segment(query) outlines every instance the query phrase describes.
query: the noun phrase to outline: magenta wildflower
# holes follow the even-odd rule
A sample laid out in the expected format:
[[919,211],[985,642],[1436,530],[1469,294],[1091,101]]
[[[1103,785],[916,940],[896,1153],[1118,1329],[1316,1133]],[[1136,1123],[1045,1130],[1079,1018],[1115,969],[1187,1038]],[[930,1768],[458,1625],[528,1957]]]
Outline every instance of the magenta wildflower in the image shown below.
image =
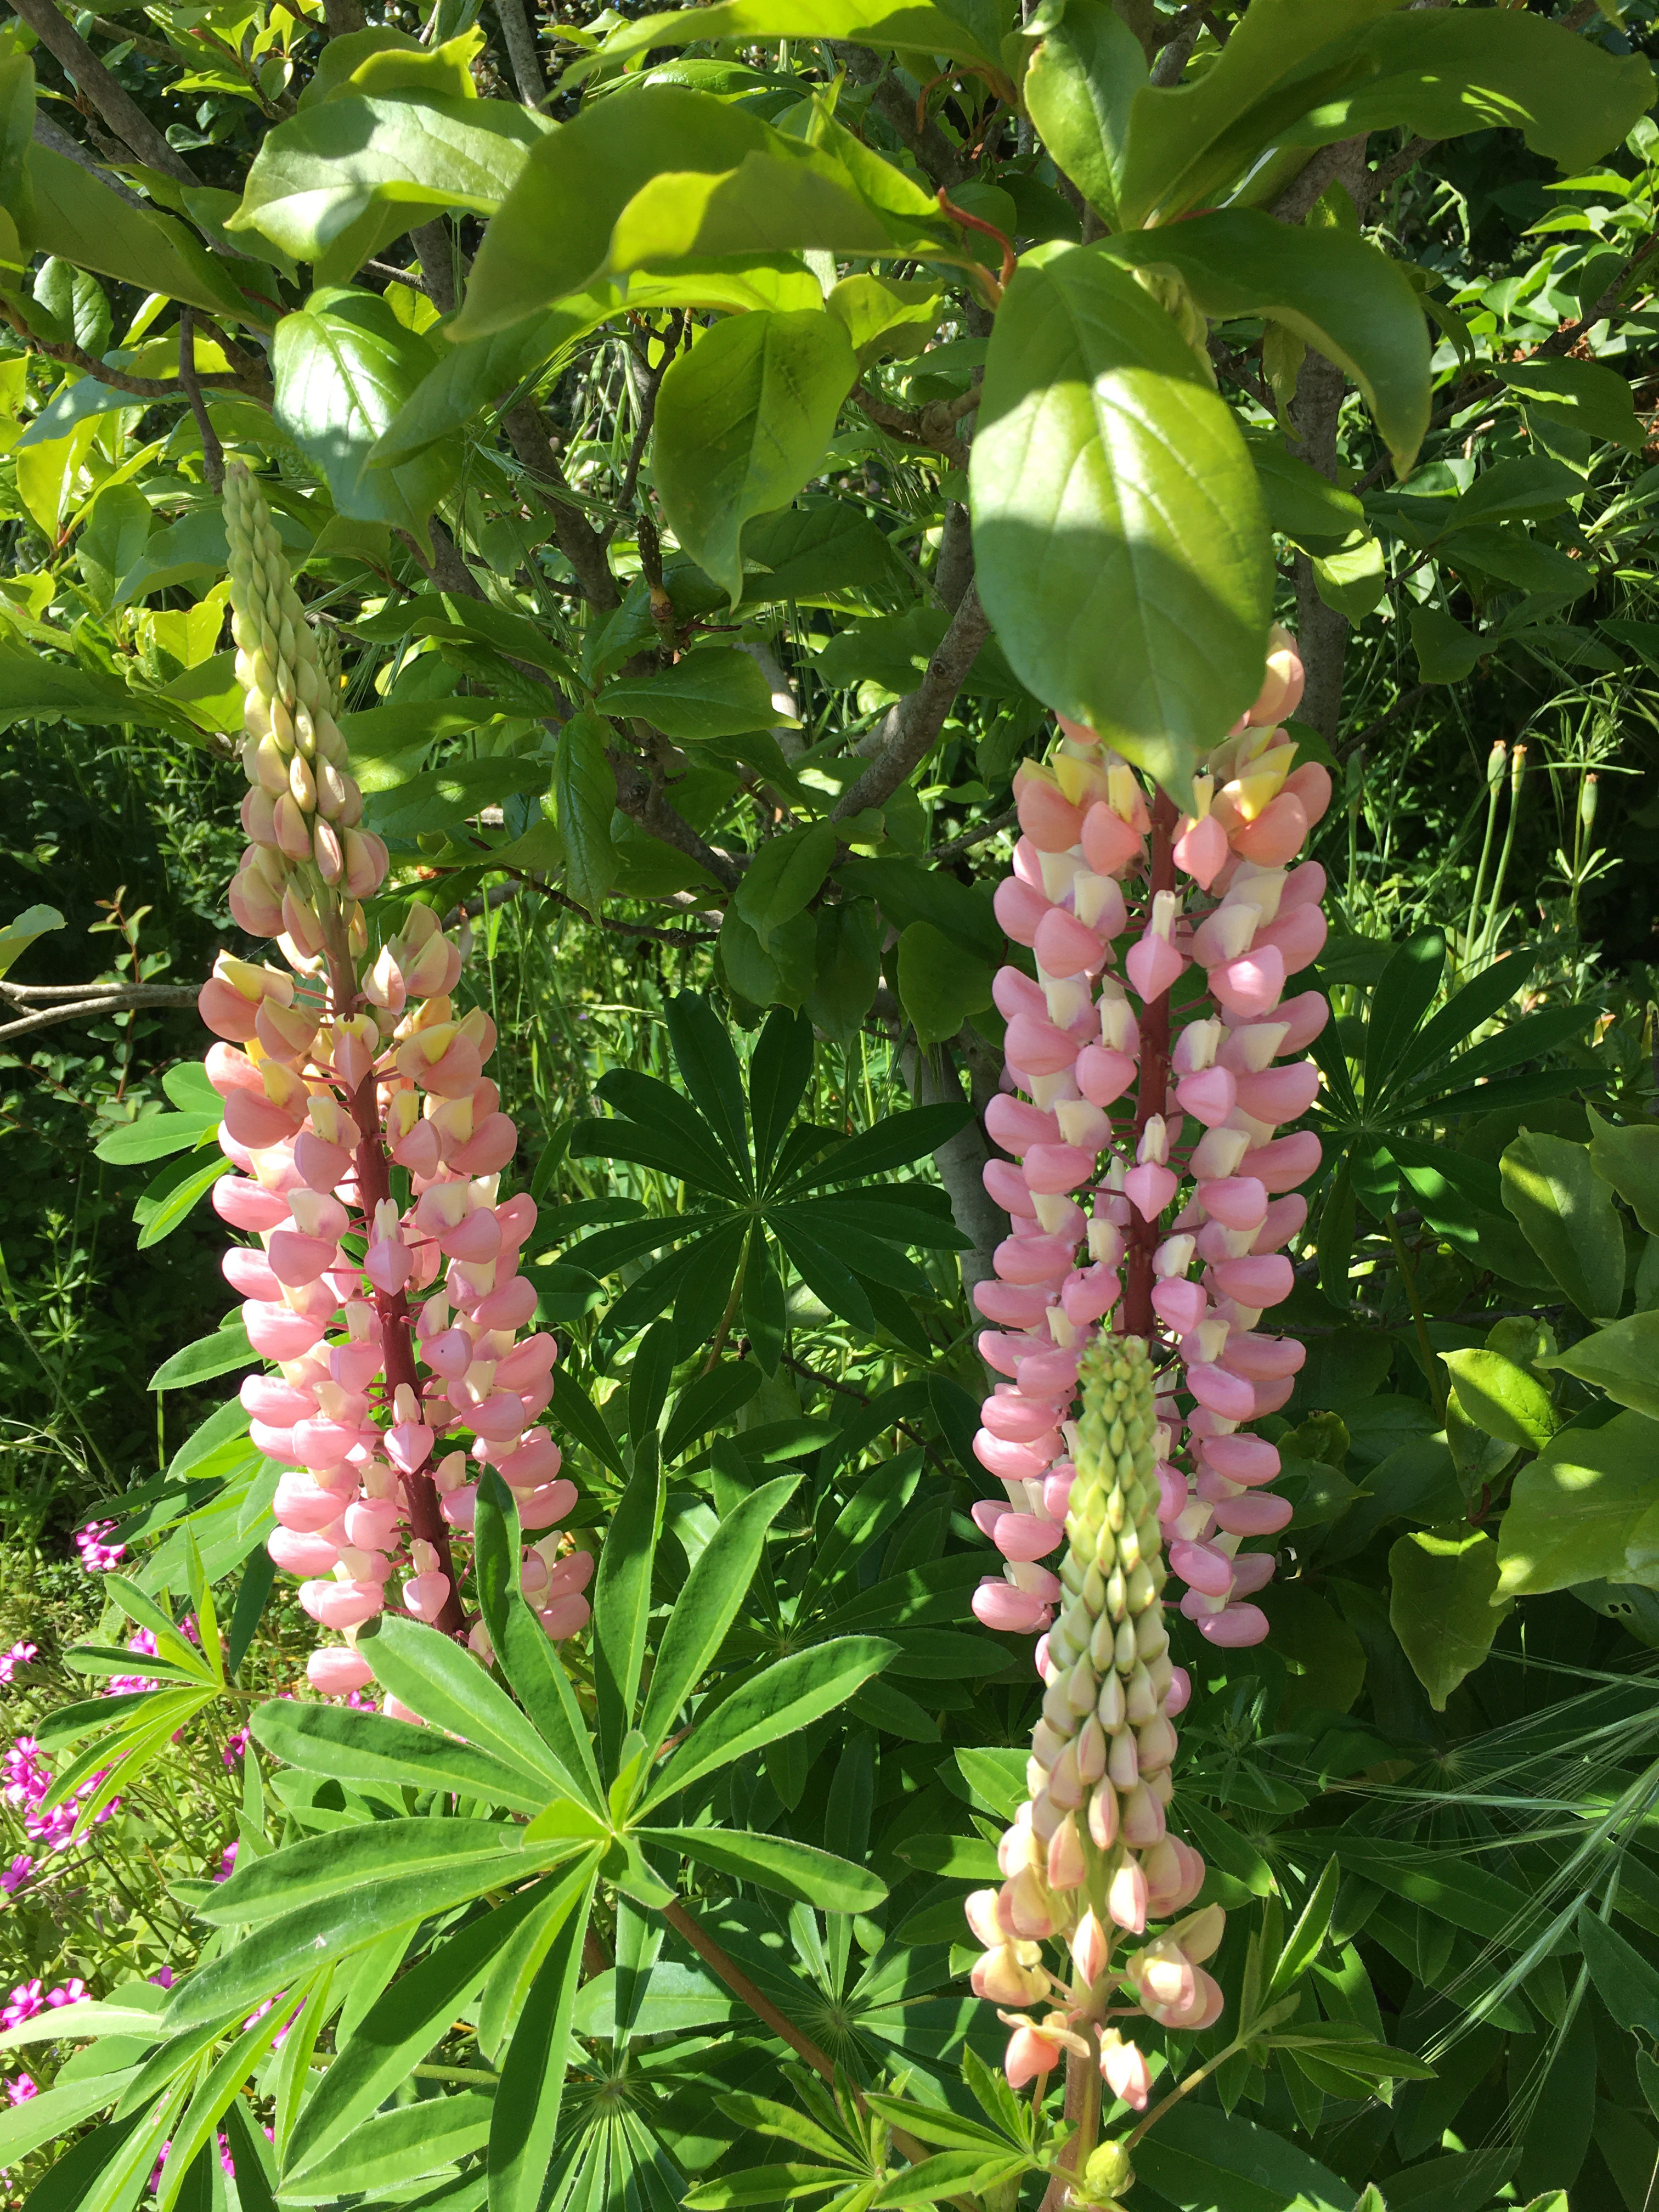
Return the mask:
[[38,1647],[32,1643],[19,1640],[8,1652],[0,1655],[0,1684],[10,1684],[18,1666],[29,1664],[39,1656]]
[[33,1873],[34,1863],[27,1854],[20,1853],[3,1869],[0,1869],[0,1891],[9,1897],[25,1883]]
[[14,2107],[22,2105],[40,2094],[38,2085],[27,2072],[21,2072],[7,2082],[7,2094],[9,2104]]
[[14,1987],[9,2001],[0,2011],[0,2025],[9,2029],[20,2026],[44,2010],[43,1983],[37,1978]]
[[216,1882],[221,1882],[228,1880],[234,1870],[239,1850],[238,1841],[233,1840],[226,1847],[222,1854],[218,1869],[213,1878]]
[[222,1754],[226,1767],[234,1767],[243,1758],[251,1738],[251,1730],[246,1727],[234,1732],[227,1741]]
[[125,1555],[125,1545],[110,1546],[106,1540],[117,1526],[114,1519],[102,1522],[94,1521],[75,1532],[74,1541],[79,1553],[83,1571],[88,1572],[106,1571],[115,1567]]

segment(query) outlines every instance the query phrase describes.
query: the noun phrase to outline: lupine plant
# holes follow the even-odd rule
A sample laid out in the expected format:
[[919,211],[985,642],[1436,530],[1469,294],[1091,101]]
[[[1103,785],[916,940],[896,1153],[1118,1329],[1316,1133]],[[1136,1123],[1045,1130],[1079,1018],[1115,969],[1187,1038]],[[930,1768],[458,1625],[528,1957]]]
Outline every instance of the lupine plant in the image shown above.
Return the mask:
[[[576,1501],[555,1442],[533,1423],[551,1396],[556,1343],[545,1332],[520,1337],[538,1302],[517,1261],[537,1216],[527,1194],[498,1206],[495,1183],[516,1149],[516,1133],[484,1071],[495,1029],[481,1009],[454,1019],[449,997],[462,962],[429,906],[416,902],[370,960],[362,904],[385,880],[385,846],[367,831],[323,667],[266,505],[241,466],[231,470],[225,495],[238,676],[246,693],[243,823],[251,841],[229,893],[233,915],[250,934],[278,939],[288,971],[222,957],[202,995],[203,1017],[224,1041],[208,1054],[208,1077],[225,1101],[219,1142],[236,1170],[213,1193],[220,1216],[261,1240],[226,1255],[226,1278],[242,1296],[249,1344],[280,1367],[241,1386],[256,1448],[290,1470],[277,1487],[270,1554],[283,1570],[305,1576],[301,1601],[322,1625],[349,1634],[380,1613],[394,1558],[403,1568],[402,1607],[453,1634],[465,1622],[451,1531],[471,1532],[477,1494],[465,1450],[438,1448],[450,1431],[469,1437],[475,1469],[494,1462],[520,1495],[523,1526],[550,1530]],[[592,1558],[546,1535],[521,1560],[520,1580],[553,1637],[583,1626]],[[350,1649],[323,1647],[310,1662],[312,1681],[334,1692],[363,1686],[372,1671]],[[392,1194],[394,1169],[409,1179],[403,1204]]]
[[[1371,724],[1403,742],[1408,677],[1521,721],[1543,712],[1516,669],[1597,684],[1642,598],[1653,131],[1644,14],[1262,0],[1212,9],[756,0],[579,25],[491,7],[144,6],[144,29],[19,0],[1,52],[0,395],[18,421],[0,605],[0,711],[131,727],[242,781],[243,853],[202,1008],[220,1043],[130,1096],[128,1030],[100,1164],[169,1163],[137,1200],[146,1256],[212,1191],[241,1309],[153,1378],[197,1425],[151,1477],[126,1457],[74,1512],[106,1618],[67,1660],[110,1692],[35,1714],[11,1768],[21,1834],[72,1874],[190,1759],[216,1768],[170,1899],[178,1972],[19,1973],[4,2050],[24,2052],[0,2160],[51,2156],[36,2211],[343,2201],[556,2212],[602,2205],[1173,2206],[1488,2207],[1575,2179],[1646,2204],[1656,1983],[1638,1936],[1655,1925],[1653,1729],[1621,1623],[1653,1627],[1650,1074],[1641,1034],[1589,1057],[1579,1006],[1510,1018],[1524,979],[1581,979],[1610,779],[1585,755],[1535,944],[1490,966],[1518,877],[1507,847],[1419,902],[1456,934],[1388,945],[1391,803]],[[118,901],[131,978],[17,986],[9,1037],[172,1008]],[[1525,276],[1478,268],[1488,207],[1569,196]],[[42,1373],[72,1429],[74,1349]],[[252,1368],[234,1403],[204,1413],[190,1393]],[[1587,1652],[1614,1678],[1553,1696]]]

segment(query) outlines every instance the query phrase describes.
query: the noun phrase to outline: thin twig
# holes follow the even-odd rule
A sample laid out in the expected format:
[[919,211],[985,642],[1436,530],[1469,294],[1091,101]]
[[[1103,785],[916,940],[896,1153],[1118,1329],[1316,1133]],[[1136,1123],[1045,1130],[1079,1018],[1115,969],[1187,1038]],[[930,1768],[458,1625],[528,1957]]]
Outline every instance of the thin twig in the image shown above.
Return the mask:
[[195,333],[192,310],[186,305],[180,305],[179,327],[179,380],[187,396],[201,437],[204,477],[208,489],[216,496],[223,491],[224,460],[222,447],[209,415],[195,360]]
[[936,864],[953,858],[997,835],[1012,824],[1018,818],[1016,808],[1011,807],[996,816],[988,817],[954,839],[931,849],[926,856],[930,864]]
[[52,1006],[0,1026],[0,1041],[11,1040],[63,1022],[100,1020],[112,1013],[149,1007],[180,1007],[194,1005],[198,994],[191,987],[155,985],[125,985],[106,991],[88,987],[98,993],[76,1003]]
[[434,298],[434,287],[417,267],[403,268],[370,258],[361,265],[363,270],[388,282],[394,281],[409,287],[428,298]]
[[718,930],[671,930],[644,924],[629,922],[591,913],[559,888],[539,876],[513,871],[518,881],[559,907],[614,933],[672,946],[706,945],[716,941]]
[[115,137],[125,144],[138,161],[191,187],[200,186],[200,179],[50,0],[9,0],[15,12],[49,51]]
[[[79,369],[104,386],[149,401],[184,400],[188,395],[182,380],[136,377],[102,362],[73,342],[46,339],[31,330],[21,311],[0,294],[0,314],[27,349]],[[198,380],[200,386],[234,390],[269,403],[269,394],[250,392],[244,378],[233,374],[212,373]]]

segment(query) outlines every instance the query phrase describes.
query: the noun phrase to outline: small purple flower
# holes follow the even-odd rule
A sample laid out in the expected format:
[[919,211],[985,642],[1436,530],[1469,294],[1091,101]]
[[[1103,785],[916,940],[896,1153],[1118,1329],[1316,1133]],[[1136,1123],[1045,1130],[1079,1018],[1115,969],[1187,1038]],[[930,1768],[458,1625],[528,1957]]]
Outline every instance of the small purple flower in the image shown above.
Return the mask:
[[77,1814],[77,1802],[71,1799],[44,1813],[28,1812],[24,1817],[24,1829],[30,1839],[53,1851],[67,1849],[70,1844]]
[[224,1881],[229,1878],[235,1868],[239,1846],[237,1840],[234,1840],[224,1849],[218,1870],[213,1878],[216,1882]]
[[8,1866],[0,1870],[0,1891],[9,1897],[27,1881],[33,1870],[33,1861],[28,1855],[21,1853],[14,1857]]
[[85,2001],[88,1993],[84,1981],[79,1978],[73,1978],[65,1984],[47,1992],[45,2002],[48,2007],[58,2008],[72,2005]]
[[9,2104],[15,2107],[23,2104],[39,2094],[39,2086],[27,2072],[22,2072],[7,2082],[7,2093]]
[[223,1761],[227,1767],[233,1768],[243,1757],[251,1737],[251,1730],[245,1727],[231,1734],[222,1751]]
[[99,1522],[94,1520],[74,1533],[74,1541],[80,1554],[82,1568],[88,1572],[106,1571],[116,1566],[125,1555],[125,1545],[110,1546],[106,1540],[117,1525],[114,1520]]
[[171,1966],[164,1966],[156,1973],[147,1978],[153,1984],[160,1986],[166,1990],[169,1990],[173,1987],[174,1978]]
[[0,1684],[10,1684],[18,1666],[29,1664],[39,1656],[38,1647],[32,1643],[19,1640],[8,1652],[0,1655]]
[[50,1774],[37,1741],[30,1736],[21,1736],[6,1751],[1,1770],[4,1778],[0,1791],[8,1803],[18,1809],[36,1804],[45,1796],[50,1786]]
[[40,1978],[14,1987],[8,2003],[0,2010],[0,2024],[8,2029],[20,2026],[44,2009],[43,1985]]

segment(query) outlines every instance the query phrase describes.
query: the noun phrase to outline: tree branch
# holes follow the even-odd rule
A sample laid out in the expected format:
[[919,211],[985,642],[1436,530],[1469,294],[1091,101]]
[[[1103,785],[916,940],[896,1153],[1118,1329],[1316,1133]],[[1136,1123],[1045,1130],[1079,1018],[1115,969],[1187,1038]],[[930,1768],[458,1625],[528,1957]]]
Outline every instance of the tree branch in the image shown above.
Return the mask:
[[943,640],[929,661],[921,685],[890,708],[880,726],[870,765],[839,800],[831,819],[846,820],[867,807],[881,805],[912,773],[935,743],[971,665],[989,634],[990,626],[974,585],[969,584]]
[[967,179],[972,167],[965,150],[954,145],[931,117],[924,118],[919,128],[914,95],[907,93],[884,60],[865,47],[833,40],[827,42],[836,62],[845,67],[851,80],[869,91],[871,106],[889,123],[900,140],[934,185],[951,188]]
[[124,143],[137,160],[190,186],[199,186],[199,179],[58,9],[52,0],[9,0],[15,12],[47,48],[113,134]]
[[[187,399],[191,394],[184,380],[166,380],[136,377],[105,363],[73,342],[46,339],[32,331],[21,313],[3,295],[0,295],[0,315],[27,348],[64,364],[74,366],[104,386],[151,401]],[[198,386],[235,391],[269,404],[269,390],[251,390],[246,380],[240,374],[213,373],[196,379]]]
[[[63,1022],[100,1020],[113,1013],[152,1007],[180,1007],[195,1005],[198,994],[192,987],[154,984],[92,985],[69,988],[76,1001],[49,1006],[0,1026],[0,1041],[9,1041]],[[15,1003],[23,997],[23,987],[0,985],[5,994]]]
[[187,396],[202,440],[204,477],[209,490],[216,495],[223,490],[224,459],[222,444],[210,421],[195,361],[195,337],[192,310],[182,304],[179,310],[179,380]]
[[663,792],[661,769],[634,757],[612,755],[612,766],[616,783],[617,808],[648,834],[691,859],[727,891],[736,890],[742,872],[732,857],[708,844],[669,802]]
[[527,19],[524,0],[494,0],[495,10],[520,99],[526,106],[539,109],[548,94],[531,19]]
[[621,601],[606,556],[604,537],[586,522],[556,459],[548,434],[534,402],[525,397],[507,410],[501,419],[514,453],[551,508],[556,542],[574,572],[584,597],[599,611],[613,610]]
[[872,422],[902,442],[939,451],[957,468],[966,468],[969,457],[968,447],[955,434],[955,424],[978,407],[981,395],[977,385],[949,402],[934,402],[918,410],[902,408],[857,386],[848,397]]

